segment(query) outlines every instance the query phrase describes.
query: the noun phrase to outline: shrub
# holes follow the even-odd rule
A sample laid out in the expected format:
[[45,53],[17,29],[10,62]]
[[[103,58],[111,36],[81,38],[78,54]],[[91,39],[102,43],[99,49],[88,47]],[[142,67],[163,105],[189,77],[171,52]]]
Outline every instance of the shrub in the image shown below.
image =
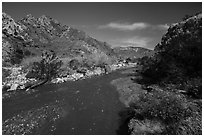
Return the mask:
[[2,68],[2,81],[6,81],[4,80],[11,74],[11,70],[9,69]]
[[72,60],[68,57],[64,57],[66,58],[60,58],[61,62],[62,60],[62,64],[61,68],[64,69],[69,67],[69,62]]
[[42,58],[40,62],[34,62],[32,68],[32,70],[28,73],[27,77],[33,77],[40,80],[51,80],[53,78],[57,76],[60,71],[60,68],[62,64],[62,61],[59,61],[56,55],[53,51],[47,52],[49,51],[44,51],[42,54]]
[[24,56],[23,54],[23,50],[17,47],[15,48],[14,49],[13,53],[12,53],[10,58],[11,64],[15,65],[13,64],[19,64],[22,60]]
[[81,68],[81,64],[82,65],[80,61],[76,59],[72,59],[69,63],[69,67],[74,70],[77,70],[80,66]]
[[[161,134],[181,134],[181,130],[182,128],[182,133],[186,132],[189,134],[201,134],[201,121],[197,120],[196,121],[191,127],[186,127],[186,125],[192,124],[192,119],[196,120],[195,119],[199,116],[202,116],[200,111],[199,106],[194,103],[188,101],[183,95],[172,93],[172,92],[156,90],[146,94],[140,94],[139,98],[135,99],[130,106],[135,112],[133,118],[140,121],[149,120],[156,121],[162,123],[158,125],[164,125],[165,129],[166,130],[163,130]],[[178,127],[182,127],[180,128],[178,130]]]
[[32,66],[34,62],[40,62],[41,61],[41,57],[39,56],[32,56],[25,58],[21,61],[21,65],[25,68],[28,68]]
[[105,68],[106,65],[108,65],[112,64],[112,59],[104,53],[100,53],[96,52],[98,53],[93,53],[89,55],[82,56],[78,56],[71,60],[69,64],[69,67],[73,69],[74,70],[80,69],[80,67],[85,67],[89,69],[93,69],[93,67],[100,67]]
[[194,78],[186,80],[182,86],[182,87],[186,92],[187,90],[188,95],[191,95],[192,97],[201,99],[202,97],[202,79],[200,78]]
[[93,65],[99,67],[105,67],[103,66],[112,64],[112,59],[104,53],[100,52],[102,53],[100,53],[96,52],[98,53],[94,53],[92,54],[87,56],[86,59],[86,63],[90,65]]

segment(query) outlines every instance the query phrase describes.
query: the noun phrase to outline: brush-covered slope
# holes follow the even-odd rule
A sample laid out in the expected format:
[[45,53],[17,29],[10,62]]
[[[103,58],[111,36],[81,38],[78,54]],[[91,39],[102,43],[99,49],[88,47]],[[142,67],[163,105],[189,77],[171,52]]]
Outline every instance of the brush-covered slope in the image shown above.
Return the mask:
[[[143,70],[143,74],[147,76],[152,78],[152,82],[156,82],[161,81],[169,83],[181,83],[183,89],[189,86],[189,92],[196,92],[196,94],[201,93],[202,61],[202,15],[201,13],[186,19],[185,19],[178,23],[173,24],[168,30],[166,34],[162,38],[161,42],[155,47],[154,51],[156,52],[155,55],[142,63],[144,65]],[[198,96],[200,95],[195,95]]]
[[108,56],[113,56],[114,54],[112,49],[107,43],[99,41],[89,36],[84,32],[59,23],[59,22],[55,20],[50,17],[44,15],[38,18],[33,17],[32,15],[28,15],[22,19],[18,21],[14,21],[11,17],[5,13],[2,13],[2,20],[3,46],[2,51],[3,49],[3,59],[4,63],[19,64],[21,60],[27,56],[41,55],[43,50],[54,50],[59,57],[72,57],[91,54],[94,53],[102,53]]

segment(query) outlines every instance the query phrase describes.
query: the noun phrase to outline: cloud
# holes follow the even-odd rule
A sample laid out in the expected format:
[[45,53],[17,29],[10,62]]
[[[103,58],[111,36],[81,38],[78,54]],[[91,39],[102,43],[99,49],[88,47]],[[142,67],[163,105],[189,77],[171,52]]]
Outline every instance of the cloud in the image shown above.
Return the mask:
[[102,28],[107,28],[114,29],[122,31],[128,31],[139,30],[144,29],[150,26],[149,25],[149,24],[142,22],[137,22],[132,24],[126,23],[116,23],[112,22],[106,25],[99,26],[99,28],[104,29]]
[[136,22],[131,24],[129,23],[120,23],[112,22],[105,25],[102,25],[97,28],[102,29],[112,29],[122,31],[128,31],[141,30],[149,28],[160,30],[166,30],[170,27],[166,24],[152,25],[148,23],[142,22]]

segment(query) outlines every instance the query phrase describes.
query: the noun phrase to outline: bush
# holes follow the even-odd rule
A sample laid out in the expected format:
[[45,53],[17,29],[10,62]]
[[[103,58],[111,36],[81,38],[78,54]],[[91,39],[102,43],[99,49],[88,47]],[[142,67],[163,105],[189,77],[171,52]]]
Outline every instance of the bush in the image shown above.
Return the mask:
[[2,81],[6,81],[4,80],[11,74],[11,70],[9,69],[2,68]]
[[88,66],[104,67],[106,66],[104,65],[108,65],[112,64],[112,59],[104,53],[100,52],[102,53],[94,53],[90,55],[89,54],[86,58],[86,64],[90,65]]
[[17,47],[17,49],[16,47],[11,55],[10,60],[11,64],[14,64],[12,65],[16,64],[20,64],[20,63],[22,60],[24,56],[23,51],[23,50]]
[[189,95],[195,98],[202,99],[202,79],[200,78],[194,78],[187,80],[183,83],[182,87],[186,92],[187,90],[188,95]]
[[99,52],[88,55],[82,56],[78,56],[71,60],[69,64],[69,67],[73,69],[74,70],[80,69],[80,67],[85,67],[89,69],[93,69],[94,67],[98,67],[105,68],[107,64],[108,65],[112,64],[112,59],[104,53],[97,53]]
[[76,70],[80,67],[82,66],[82,62],[80,62],[80,61],[76,59],[72,59],[69,63],[69,67],[74,70]]
[[32,56],[25,58],[21,61],[21,65],[25,68],[27,69],[28,67],[28,69],[32,66],[34,62],[40,62],[41,61],[41,57],[37,56]]
[[133,118],[137,120],[143,121],[150,120],[158,123],[158,122],[162,123],[158,125],[164,125],[165,130],[163,130],[161,134],[180,134],[186,132],[189,134],[201,134],[201,121],[197,120],[196,121],[191,127],[186,127],[187,125],[192,124],[192,121],[188,120],[189,119],[194,119],[194,120],[199,117],[201,117],[201,107],[200,107],[196,104],[188,101],[183,95],[172,93],[172,92],[156,90],[146,94],[140,94],[139,98],[135,99],[131,104],[131,108],[135,111]]
[[32,70],[27,74],[27,78],[28,77],[34,78],[33,77],[40,80],[51,80],[51,79],[56,77],[60,71],[60,68],[62,64],[62,61],[59,61],[56,55],[53,51],[44,51],[42,54],[42,58],[40,62],[34,62],[32,68]]
[[60,59],[62,62],[63,63],[61,67],[63,69],[69,68],[69,62],[72,60],[68,57],[64,57],[66,58],[60,58]]

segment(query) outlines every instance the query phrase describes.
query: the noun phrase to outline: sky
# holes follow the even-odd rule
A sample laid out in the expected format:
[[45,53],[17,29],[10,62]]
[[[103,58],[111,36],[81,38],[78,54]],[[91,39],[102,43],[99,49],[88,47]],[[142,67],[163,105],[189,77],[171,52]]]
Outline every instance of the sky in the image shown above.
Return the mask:
[[6,13],[11,16],[15,20],[19,20],[26,16],[26,15],[30,14],[37,18],[43,15],[47,15],[59,21],[61,24],[70,26],[86,32],[87,34],[96,39],[102,41],[109,43],[112,47],[116,47],[121,46],[125,47],[129,46],[142,47],[152,49],[161,41],[161,37],[166,33],[168,28],[170,24],[181,21],[185,15],[194,15],[194,14],[202,11],[202,3],[200,2],[189,3],[185,2],[177,3],[179,2],[164,2],[160,3],[156,2],[114,2],[110,3],[106,2],[97,2],[93,3],[89,2],[85,3],[57,2],[38,2],[34,3],[28,2],[27,3],[23,2],[2,2],[2,11]]

